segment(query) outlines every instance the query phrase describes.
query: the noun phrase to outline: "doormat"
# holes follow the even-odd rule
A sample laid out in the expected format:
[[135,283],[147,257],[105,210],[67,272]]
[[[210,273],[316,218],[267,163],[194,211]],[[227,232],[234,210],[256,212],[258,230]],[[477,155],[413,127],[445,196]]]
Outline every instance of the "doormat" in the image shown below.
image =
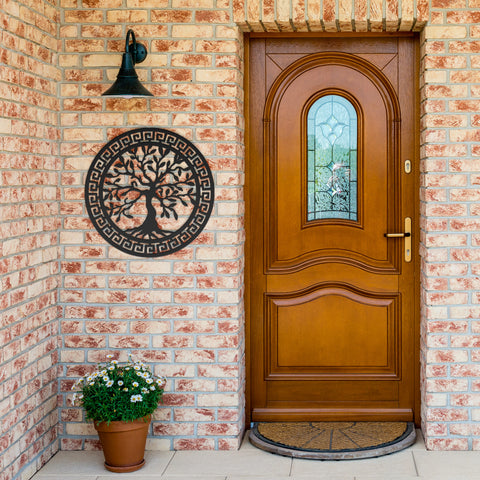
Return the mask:
[[250,442],[258,448],[281,455],[298,458],[325,460],[339,460],[358,459],[376,457],[393,453],[406,448],[415,442],[416,434],[413,422],[287,422],[283,423],[275,422],[270,423],[260,422],[254,423],[250,433]]

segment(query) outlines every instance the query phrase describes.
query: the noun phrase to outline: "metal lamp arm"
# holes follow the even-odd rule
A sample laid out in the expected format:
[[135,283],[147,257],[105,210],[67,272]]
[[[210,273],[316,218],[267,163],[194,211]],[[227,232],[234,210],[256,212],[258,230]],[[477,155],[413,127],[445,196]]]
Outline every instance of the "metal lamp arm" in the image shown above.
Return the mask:
[[[144,45],[136,42],[135,34],[132,29],[129,29],[127,33],[125,47],[125,52],[131,54],[133,62],[133,64],[140,63],[144,61],[147,55],[147,51]],[[132,43],[128,43],[130,38],[131,38]]]

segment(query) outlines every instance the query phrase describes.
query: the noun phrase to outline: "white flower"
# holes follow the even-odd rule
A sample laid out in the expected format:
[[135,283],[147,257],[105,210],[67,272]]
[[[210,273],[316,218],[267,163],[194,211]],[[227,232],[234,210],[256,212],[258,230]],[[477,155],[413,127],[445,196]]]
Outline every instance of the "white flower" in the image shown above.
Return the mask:
[[113,380],[111,380],[107,382],[106,385],[108,387],[110,387],[114,384]]
[[86,379],[87,382],[92,382],[93,379],[92,376],[89,375]]
[[116,365],[118,364],[118,361],[117,360],[113,360],[112,359],[111,364]]
[[94,382],[90,382],[89,385],[90,386],[92,386],[96,384]]
[[132,395],[130,399],[131,404],[132,403],[141,402],[143,401],[143,399],[142,395],[138,394],[139,395]]
[[115,369],[116,368],[112,365],[108,367],[108,370],[111,371]]
[[113,358],[113,356],[114,355],[110,354],[105,357],[108,359]]
[[135,388],[139,386],[138,382],[133,382],[132,386],[133,384],[133,388],[134,386]]
[[144,387],[141,389],[142,394],[143,393],[144,394],[148,393],[148,389]]
[[81,378],[77,380],[73,385],[71,389],[73,390],[80,387],[84,380],[85,379]]
[[120,380],[117,382],[119,386],[121,386],[125,383],[121,380]]
[[126,387],[122,389],[124,390],[122,391],[128,392],[128,388]]
[[146,378],[146,383],[149,384],[153,383],[153,379],[149,378]]
[[105,382],[107,382],[111,379],[109,377],[105,375],[106,376],[103,376],[104,383]]
[[150,388],[151,391],[155,391],[155,389],[156,389],[154,385],[151,385]]
[[134,369],[138,371],[139,369],[140,371],[140,366],[139,365],[135,365],[134,368]]
[[106,375],[108,373],[106,369],[104,369],[99,373],[102,375]]
[[74,393],[72,399],[72,400],[73,405],[76,401],[77,397],[77,393]]

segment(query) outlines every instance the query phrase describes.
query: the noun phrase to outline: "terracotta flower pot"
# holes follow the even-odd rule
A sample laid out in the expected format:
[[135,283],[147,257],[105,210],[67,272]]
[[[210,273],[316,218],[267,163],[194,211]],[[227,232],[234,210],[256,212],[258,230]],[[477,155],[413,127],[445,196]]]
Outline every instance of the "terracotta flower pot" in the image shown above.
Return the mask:
[[130,422],[116,421],[112,421],[108,426],[106,422],[94,422],[103,449],[105,460],[105,466],[107,470],[118,473],[135,471],[141,468],[145,464],[144,455],[146,440],[151,419],[151,415]]

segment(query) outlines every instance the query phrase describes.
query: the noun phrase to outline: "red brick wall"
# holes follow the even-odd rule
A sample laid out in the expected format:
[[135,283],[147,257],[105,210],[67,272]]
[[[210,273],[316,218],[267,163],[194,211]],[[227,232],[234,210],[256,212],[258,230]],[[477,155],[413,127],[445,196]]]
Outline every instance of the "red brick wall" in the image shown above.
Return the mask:
[[58,413],[57,406],[58,317],[57,294],[59,283],[59,173],[60,169],[58,116],[59,106],[57,87],[59,80],[57,30],[58,10],[54,1],[23,2],[12,0],[0,2],[0,279],[1,283],[0,304],[1,313],[0,338],[0,480],[8,480],[17,475],[28,478],[58,449],[57,432]]
[[[98,448],[97,436],[91,426],[85,422],[81,409],[72,407],[70,387],[74,379],[110,353],[125,361],[128,351],[137,358],[152,363],[157,374],[168,376],[166,399],[155,415],[148,448],[169,449],[230,449],[238,447],[244,422],[243,321],[243,137],[242,44],[238,30],[230,23],[230,2],[206,0],[139,1],[106,0],[102,2],[63,2],[63,21],[60,30],[62,49],[59,61],[64,73],[61,84],[62,170],[62,280],[60,301],[62,308],[61,336],[62,342],[61,418],[64,423],[61,444],[62,449]],[[93,228],[86,214],[83,195],[86,170],[102,145],[122,131],[144,125],[171,129],[194,142],[208,160],[215,180],[216,196],[212,217],[204,230],[194,242],[175,254],[155,259],[129,256],[108,245]],[[134,30],[137,41],[146,45],[149,53],[145,62],[136,66],[138,76],[155,97],[148,99],[119,99],[100,96],[117,76],[128,27]]]
[[454,0],[450,1],[432,0],[429,24],[422,33],[421,51],[423,74],[421,80],[421,144],[422,281],[422,405],[423,427],[428,449],[480,450],[480,410],[479,355],[480,339],[479,316],[480,256],[478,231],[480,227],[479,190],[480,168],[478,147],[480,118],[480,3],[476,0]]
[[[0,179],[2,313],[0,367],[0,480],[26,477],[55,451],[57,372],[58,361],[61,449],[97,448],[96,437],[80,410],[70,405],[72,381],[110,353],[124,359],[128,351],[152,363],[157,373],[170,377],[164,404],[157,412],[148,448],[236,449],[243,426],[244,356],[243,273],[243,43],[240,31],[420,31],[422,291],[418,293],[422,311],[422,418],[428,449],[480,449],[479,295],[479,194],[480,55],[479,0],[309,1],[275,2],[211,0],[63,0],[59,2],[3,0],[0,4]],[[143,125],[170,128],[194,141],[212,166],[216,187],[216,202],[212,218],[201,236],[183,251],[161,259],[130,258],[106,244],[94,230],[85,211],[83,192],[86,171],[99,148],[121,131]],[[153,99],[111,100],[100,96],[117,74],[127,28],[133,28],[139,41],[147,44],[150,56],[136,69],[141,79],[155,95]]]

